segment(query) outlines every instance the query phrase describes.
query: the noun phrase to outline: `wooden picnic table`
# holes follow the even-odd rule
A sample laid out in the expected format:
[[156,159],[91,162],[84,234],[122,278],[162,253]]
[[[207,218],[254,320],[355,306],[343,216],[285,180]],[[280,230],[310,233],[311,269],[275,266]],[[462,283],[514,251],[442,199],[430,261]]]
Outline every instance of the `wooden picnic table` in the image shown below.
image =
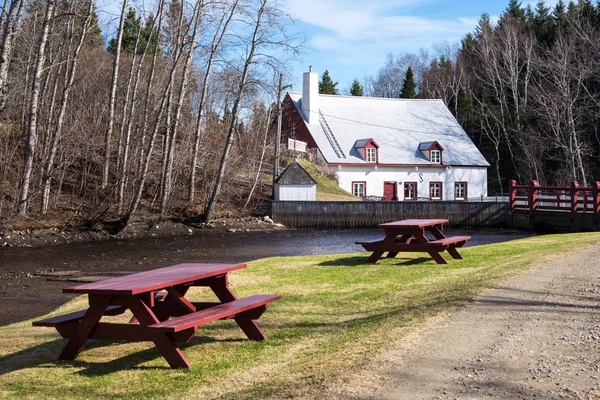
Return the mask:
[[[201,324],[220,319],[234,319],[249,339],[259,341],[267,339],[255,321],[265,312],[269,303],[282,297],[277,295],[256,295],[238,300],[228,285],[228,272],[246,268],[246,264],[225,264],[185,263],[63,289],[63,293],[87,294],[89,298],[89,309],[34,322],[34,326],[55,327],[62,337],[69,339],[58,359],[74,361],[88,339],[136,341],[152,341],[172,368],[192,368],[178,346],[176,342],[188,342],[194,335]],[[218,302],[192,302],[184,297],[192,286],[210,287],[218,299]],[[101,322],[102,316],[123,314],[128,309],[134,314],[128,323]]]
[[[455,259],[463,259],[456,248],[461,247],[472,237],[468,236],[460,236],[446,237],[443,232],[443,225],[449,221],[446,219],[409,219],[380,224],[377,226],[384,230],[385,238],[381,240],[373,242],[355,242],[362,245],[368,251],[373,252],[367,261],[374,263],[378,261],[386,251],[388,258],[394,258],[400,252],[426,252],[439,264],[447,264],[447,262],[440,253],[446,250]],[[433,236],[433,241],[427,237],[427,233]]]

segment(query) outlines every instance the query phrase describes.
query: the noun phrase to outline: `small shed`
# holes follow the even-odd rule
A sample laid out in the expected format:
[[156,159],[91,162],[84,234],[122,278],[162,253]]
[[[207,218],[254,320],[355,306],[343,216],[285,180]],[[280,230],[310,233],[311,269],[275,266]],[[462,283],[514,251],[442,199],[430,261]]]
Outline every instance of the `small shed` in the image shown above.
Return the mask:
[[316,201],[316,182],[310,175],[298,162],[294,161],[279,175],[275,181],[275,201]]

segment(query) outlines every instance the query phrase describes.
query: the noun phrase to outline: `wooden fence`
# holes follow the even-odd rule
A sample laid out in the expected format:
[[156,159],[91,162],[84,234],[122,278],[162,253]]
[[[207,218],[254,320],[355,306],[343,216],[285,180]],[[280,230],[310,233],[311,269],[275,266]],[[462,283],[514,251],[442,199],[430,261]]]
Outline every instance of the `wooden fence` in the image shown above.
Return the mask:
[[508,209],[508,202],[471,202],[437,201],[418,202],[388,201],[341,202],[325,201],[275,201],[271,203],[273,220],[289,227],[310,229],[329,228],[343,229],[362,228],[375,228],[378,224],[398,220],[416,218],[442,218],[450,220],[447,226],[468,228],[506,226],[509,214]]

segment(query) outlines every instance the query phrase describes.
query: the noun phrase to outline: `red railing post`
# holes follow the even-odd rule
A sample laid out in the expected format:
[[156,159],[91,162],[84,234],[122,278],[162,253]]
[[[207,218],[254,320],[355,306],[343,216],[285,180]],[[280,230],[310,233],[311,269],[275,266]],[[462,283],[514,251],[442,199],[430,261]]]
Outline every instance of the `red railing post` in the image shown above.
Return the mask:
[[514,214],[516,211],[516,186],[517,184],[515,180],[510,180],[509,183],[509,205],[511,214]]
[[528,196],[529,209],[530,215],[533,215],[537,206],[538,186],[538,181],[534,180],[532,180],[529,187]]
[[593,208],[594,220],[598,222],[600,210],[600,182],[596,181],[595,181],[592,186],[592,194]]
[[571,210],[570,210],[572,215],[576,214],[578,209],[579,189],[579,184],[576,180],[571,183],[570,190]]

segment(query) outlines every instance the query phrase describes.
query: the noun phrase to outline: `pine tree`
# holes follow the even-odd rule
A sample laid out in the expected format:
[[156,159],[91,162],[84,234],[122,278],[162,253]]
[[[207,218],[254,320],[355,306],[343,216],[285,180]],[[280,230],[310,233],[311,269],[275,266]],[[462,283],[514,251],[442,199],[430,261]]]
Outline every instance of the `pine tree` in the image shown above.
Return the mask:
[[522,7],[520,1],[516,0],[510,0],[506,10],[505,11],[505,15],[507,15],[513,18],[523,21],[525,20],[525,11]]
[[412,67],[409,66],[406,72],[403,85],[401,92],[401,98],[408,99],[414,99],[416,95],[416,85],[414,79],[414,73]]
[[338,82],[333,82],[329,75],[328,69],[327,71],[326,69],[319,83],[319,94],[324,94],[337,95],[339,90],[335,87],[338,85]]
[[354,79],[354,80],[350,89],[350,94],[353,96],[363,96],[363,88],[362,86],[357,79]]

